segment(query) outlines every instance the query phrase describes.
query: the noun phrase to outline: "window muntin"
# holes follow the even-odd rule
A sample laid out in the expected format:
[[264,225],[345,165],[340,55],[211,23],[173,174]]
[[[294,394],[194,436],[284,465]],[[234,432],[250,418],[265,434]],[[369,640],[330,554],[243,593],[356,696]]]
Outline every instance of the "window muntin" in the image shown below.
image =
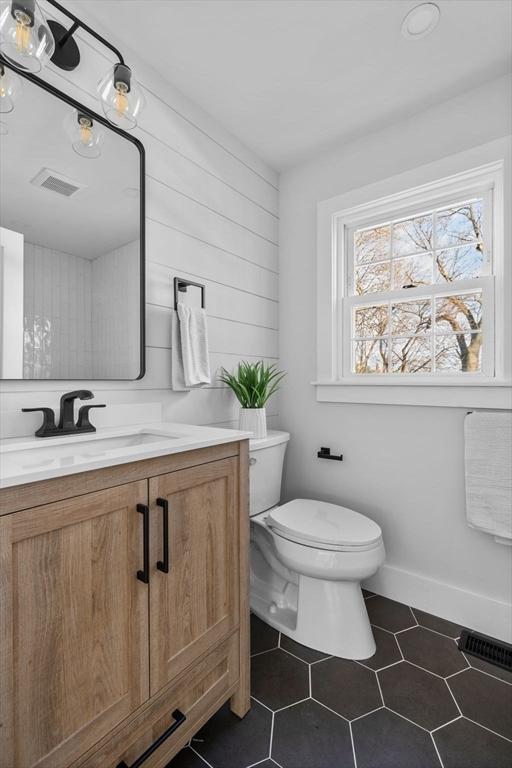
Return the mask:
[[480,373],[482,364],[482,290],[469,293],[454,293],[411,300],[393,300],[355,307],[353,311],[352,371],[358,374],[379,373],[420,374],[441,372],[446,373]]
[[440,282],[450,282],[482,276],[484,266],[484,246],[482,232],[483,199],[474,199],[419,215],[378,225],[355,230],[353,234],[354,276],[352,293],[358,295],[395,289],[409,288]]
[[[350,229],[347,278],[350,334],[350,374],[379,377],[391,375],[441,376],[467,374],[481,374],[483,370],[483,316],[491,313],[492,296],[486,286],[490,269],[490,244],[484,236],[483,220],[490,215],[490,194],[441,206],[384,222]],[[487,345],[493,342],[489,334]]]

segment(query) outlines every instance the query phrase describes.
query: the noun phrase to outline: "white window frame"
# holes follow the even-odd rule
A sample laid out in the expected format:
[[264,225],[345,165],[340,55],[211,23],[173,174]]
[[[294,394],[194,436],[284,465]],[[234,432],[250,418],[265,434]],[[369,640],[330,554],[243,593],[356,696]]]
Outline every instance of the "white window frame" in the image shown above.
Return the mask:
[[[317,323],[317,399],[321,401],[432,405],[502,408],[512,408],[511,371],[511,315],[512,275],[510,246],[505,254],[505,234],[510,242],[509,223],[505,222],[504,211],[510,208],[510,150],[508,141],[500,140],[326,201],[318,204]],[[481,278],[458,282],[456,289],[442,284],[361,296],[349,296],[349,289],[353,255],[347,237],[354,228],[411,214],[475,197],[484,197],[484,218],[492,210],[492,221],[484,220],[483,227],[486,246],[490,245],[492,265]],[[407,300],[437,293],[447,295],[477,288],[483,291],[484,311],[484,331],[482,371],[477,373],[429,374],[356,374],[351,371],[350,312],[355,303],[374,304],[393,297]],[[491,156],[493,161],[480,164]]]

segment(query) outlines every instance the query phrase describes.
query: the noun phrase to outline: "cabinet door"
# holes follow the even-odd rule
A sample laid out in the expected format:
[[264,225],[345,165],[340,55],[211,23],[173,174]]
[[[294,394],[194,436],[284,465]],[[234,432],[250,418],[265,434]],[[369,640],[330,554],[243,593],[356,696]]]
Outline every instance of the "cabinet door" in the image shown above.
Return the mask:
[[147,503],[147,481],[141,481],[0,517],[0,556],[2,571],[0,586],[0,623],[2,634],[1,696],[0,761],[1,768],[60,768],[68,765],[138,707],[149,695],[148,660],[148,585],[137,579],[137,570],[142,568],[143,546],[143,520],[137,509],[137,503]]
[[[149,495],[151,507],[151,543],[152,561],[150,587],[150,649],[151,693],[155,693],[196,658],[221,639],[238,624],[238,587],[239,579],[238,550],[239,532],[237,475],[239,459],[231,458],[152,478],[149,483]],[[168,529],[169,565],[168,572],[159,570],[155,561],[165,564],[165,547],[164,532],[165,506],[168,506]]]

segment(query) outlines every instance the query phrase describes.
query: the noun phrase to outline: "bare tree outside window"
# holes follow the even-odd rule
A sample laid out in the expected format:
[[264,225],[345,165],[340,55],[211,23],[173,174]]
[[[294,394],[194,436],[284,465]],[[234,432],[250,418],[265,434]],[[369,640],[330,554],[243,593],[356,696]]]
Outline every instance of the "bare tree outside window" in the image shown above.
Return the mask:
[[[360,374],[474,373],[481,370],[482,332],[482,290],[465,291],[457,283],[481,277],[484,263],[484,245],[482,235],[483,199],[478,199],[421,214],[410,218],[356,230],[354,234],[354,295],[373,297],[372,304],[356,306],[353,311],[352,326],[353,372]],[[408,300],[405,295],[408,289],[425,287],[425,297]],[[379,299],[379,295],[392,290],[403,292],[404,298]],[[428,286],[453,286],[453,290],[429,295]]]

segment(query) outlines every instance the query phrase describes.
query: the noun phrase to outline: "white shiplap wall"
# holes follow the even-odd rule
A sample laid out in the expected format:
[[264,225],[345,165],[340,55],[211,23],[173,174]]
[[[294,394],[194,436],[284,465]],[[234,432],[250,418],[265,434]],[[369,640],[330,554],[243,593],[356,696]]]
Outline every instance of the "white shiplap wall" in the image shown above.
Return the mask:
[[[90,387],[105,404],[119,404],[161,402],[165,420],[204,424],[236,425],[237,407],[231,393],[215,381],[207,388],[186,393],[173,393],[170,389],[170,336],[169,309],[173,303],[172,279],[177,274],[206,284],[212,370],[217,371],[221,365],[232,369],[240,359],[277,361],[278,355],[278,203],[277,174],[206,114],[123,47],[123,52],[144,88],[147,104],[135,133],[146,148],[147,370],[145,378],[135,382],[2,382],[0,386],[0,434],[7,437],[33,433],[41,417],[18,412],[22,406],[57,405],[61,393],[76,386]],[[79,36],[83,63],[71,74],[45,70],[44,78],[94,110],[100,110],[94,88],[111,61],[97,43],[84,35]],[[273,402],[268,406],[272,424],[278,415]],[[57,16],[55,10],[45,6],[48,16]]]

